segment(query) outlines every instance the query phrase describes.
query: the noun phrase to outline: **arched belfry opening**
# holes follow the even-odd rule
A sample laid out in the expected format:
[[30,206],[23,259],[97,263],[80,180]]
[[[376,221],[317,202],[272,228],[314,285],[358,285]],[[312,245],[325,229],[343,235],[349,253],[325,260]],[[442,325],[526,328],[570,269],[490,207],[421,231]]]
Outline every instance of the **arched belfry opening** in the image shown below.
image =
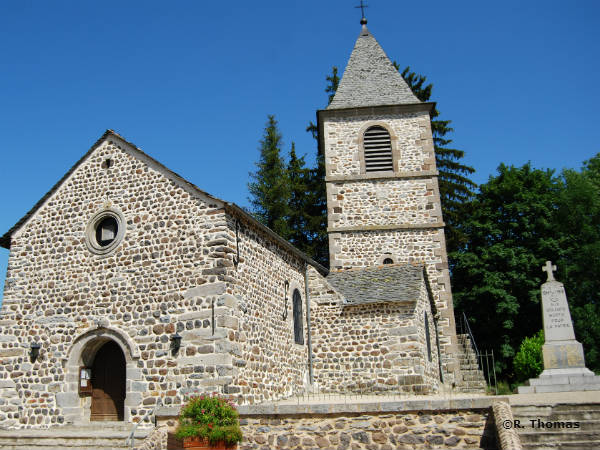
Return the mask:
[[126,393],[126,363],[124,354],[120,347],[116,342],[109,340],[100,347],[95,354],[91,368],[91,386],[92,388],[90,421],[122,421],[124,418],[124,404]]

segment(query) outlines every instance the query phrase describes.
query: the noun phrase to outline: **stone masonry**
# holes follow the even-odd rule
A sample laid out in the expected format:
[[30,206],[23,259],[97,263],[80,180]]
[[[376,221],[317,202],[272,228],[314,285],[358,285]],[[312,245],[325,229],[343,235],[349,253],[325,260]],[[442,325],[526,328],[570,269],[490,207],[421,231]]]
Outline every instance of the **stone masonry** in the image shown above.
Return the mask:
[[[356,404],[247,405],[239,408],[243,439],[238,448],[242,450],[263,449],[300,449],[313,448],[342,450],[349,449],[375,449],[379,450],[445,448],[494,450],[499,448],[496,438],[496,426],[490,400],[485,398],[452,402],[447,400],[366,403]],[[148,448],[166,449],[166,433],[176,427],[175,411],[165,408],[158,411],[158,425],[162,435],[154,437],[154,445],[139,445],[140,450]]]
[[[433,104],[419,103],[368,30],[364,26],[331,106],[318,114],[319,145],[325,156],[331,273],[235,205],[212,196],[177,175],[109,129],[69,171],[13,228],[0,238],[0,245],[11,250],[0,318],[0,428],[45,428],[57,425],[89,423],[95,399],[79,389],[87,373],[101,359],[95,356],[104,347],[123,355],[125,379],[110,381],[125,387],[123,417],[126,422],[138,422],[157,407],[177,408],[193,392],[215,392],[230,396],[240,405],[254,405],[286,398],[317,387],[329,392],[436,392],[442,381],[453,381],[456,334],[429,112]],[[366,172],[362,135],[374,125],[389,132],[393,167],[383,172]],[[398,426],[399,417],[386,417],[386,427]],[[352,429],[353,418],[345,421],[340,430]]]
[[[444,368],[448,381],[456,378],[458,367],[451,359],[458,351],[447,257],[430,114],[434,104],[420,102],[414,95],[364,24],[333,100],[325,110],[318,111],[319,147],[325,156],[330,264],[331,271],[376,266],[389,259],[395,264],[416,263],[425,265],[437,309],[440,313],[439,324],[440,345],[444,356]],[[367,171],[364,141],[365,132],[373,127],[385,130],[389,136],[392,165],[389,170]]]
[[[340,113],[343,118],[335,117],[331,120],[324,122],[327,176],[328,224],[331,269],[338,270],[379,265],[385,256],[390,256],[394,263],[422,263],[426,266],[437,308],[440,312],[440,343],[444,354],[457,353],[452,301],[439,192],[437,183],[428,112],[390,115],[354,114],[351,119]],[[403,140],[395,151],[395,173],[374,175],[361,172],[359,135],[370,125],[383,123],[390,129],[393,143],[396,136],[402,136]]]
[[[310,297],[314,305],[312,317],[315,332],[314,349],[315,382],[321,392],[351,393],[371,392],[420,393],[432,393],[437,391],[440,381],[434,316],[423,278],[416,297],[395,302],[354,304],[345,304],[328,281],[319,277],[315,270],[311,270]],[[424,322],[426,311],[429,324],[429,355]],[[382,274],[383,279],[394,275]],[[387,266],[378,271],[391,270]]]
[[[308,259],[243,213],[187,183],[112,132],[107,132],[61,182],[10,234],[10,258],[0,322],[0,390],[0,425],[4,427],[43,426],[89,420],[91,398],[78,396],[78,367],[91,365],[96,350],[111,339],[121,346],[126,362],[125,421],[136,421],[157,404],[180,404],[185,394],[196,391],[238,394],[240,403],[280,398],[289,395],[290,385],[304,385],[307,347],[293,343],[291,313],[283,318],[284,307],[290,309],[293,289],[298,289],[304,299],[304,272]],[[112,253],[97,256],[87,248],[85,231],[91,216],[104,209],[118,210],[126,220],[124,238]],[[28,349],[32,342],[41,344],[40,357],[31,363]],[[173,355],[170,339],[176,332],[182,336],[182,348]],[[283,291],[286,279],[290,283],[288,292]],[[238,262],[236,245],[241,249]]]

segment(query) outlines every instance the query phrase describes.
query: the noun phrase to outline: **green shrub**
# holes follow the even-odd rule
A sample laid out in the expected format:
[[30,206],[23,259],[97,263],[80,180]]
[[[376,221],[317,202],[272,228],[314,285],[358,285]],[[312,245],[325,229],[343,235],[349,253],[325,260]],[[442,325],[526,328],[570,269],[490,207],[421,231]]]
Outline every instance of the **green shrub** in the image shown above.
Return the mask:
[[175,434],[180,439],[187,437],[199,437],[207,439],[211,444],[215,444],[220,441],[224,441],[228,445],[232,445],[242,440],[242,433],[239,424],[239,416],[234,404],[226,399],[216,396],[201,395],[201,396],[192,397],[182,409],[179,418],[179,424]]
[[514,390],[508,381],[502,380],[498,381],[496,389],[497,395],[509,395],[514,393]]
[[519,381],[524,381],[528,379],[537,377],[543,371],[542,345],[544,344],[544,335],[542,329],[538,333],[531,337],[525,338],[520,345],[519,351],[515,356],[513,360],[513,364],[516,377]]

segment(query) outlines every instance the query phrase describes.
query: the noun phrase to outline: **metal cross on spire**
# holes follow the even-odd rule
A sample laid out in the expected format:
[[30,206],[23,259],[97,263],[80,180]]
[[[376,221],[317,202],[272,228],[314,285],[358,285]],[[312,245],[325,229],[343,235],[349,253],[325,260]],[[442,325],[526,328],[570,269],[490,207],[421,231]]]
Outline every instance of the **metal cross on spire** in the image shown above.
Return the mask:
[[363,3],[363,0],[360,0],[360,5],[355,7],[356,9],[360,8],[362,17],[360,22],[363,26],[364,25],[368,22],[367,21],[365,17],[365,13],[364,9],[368,7],[367,5]]
[[542,267],[542,271],[547,272],[548,277],[547,281],[555,281],[554,277],[553,272],[557,270],[557,267],[550,262],[552,261],[546,261],[546,265]]

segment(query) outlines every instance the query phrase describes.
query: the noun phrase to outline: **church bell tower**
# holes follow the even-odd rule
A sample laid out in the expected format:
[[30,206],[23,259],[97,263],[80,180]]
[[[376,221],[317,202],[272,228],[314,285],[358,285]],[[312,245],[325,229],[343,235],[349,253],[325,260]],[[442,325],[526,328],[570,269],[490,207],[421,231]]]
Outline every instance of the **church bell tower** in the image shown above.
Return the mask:
[[436,164],[430,119],[435,104],[421,102],[413,93],[368,29],[363,17],[361,30],[334,98],[327,108],[317,112],[319,132],[319,148],[325,155],[330,265],[331,271],[337,271],[391,264],[424,264],[440,317],[440,343],[445,352],[454,352],[456,334]]

